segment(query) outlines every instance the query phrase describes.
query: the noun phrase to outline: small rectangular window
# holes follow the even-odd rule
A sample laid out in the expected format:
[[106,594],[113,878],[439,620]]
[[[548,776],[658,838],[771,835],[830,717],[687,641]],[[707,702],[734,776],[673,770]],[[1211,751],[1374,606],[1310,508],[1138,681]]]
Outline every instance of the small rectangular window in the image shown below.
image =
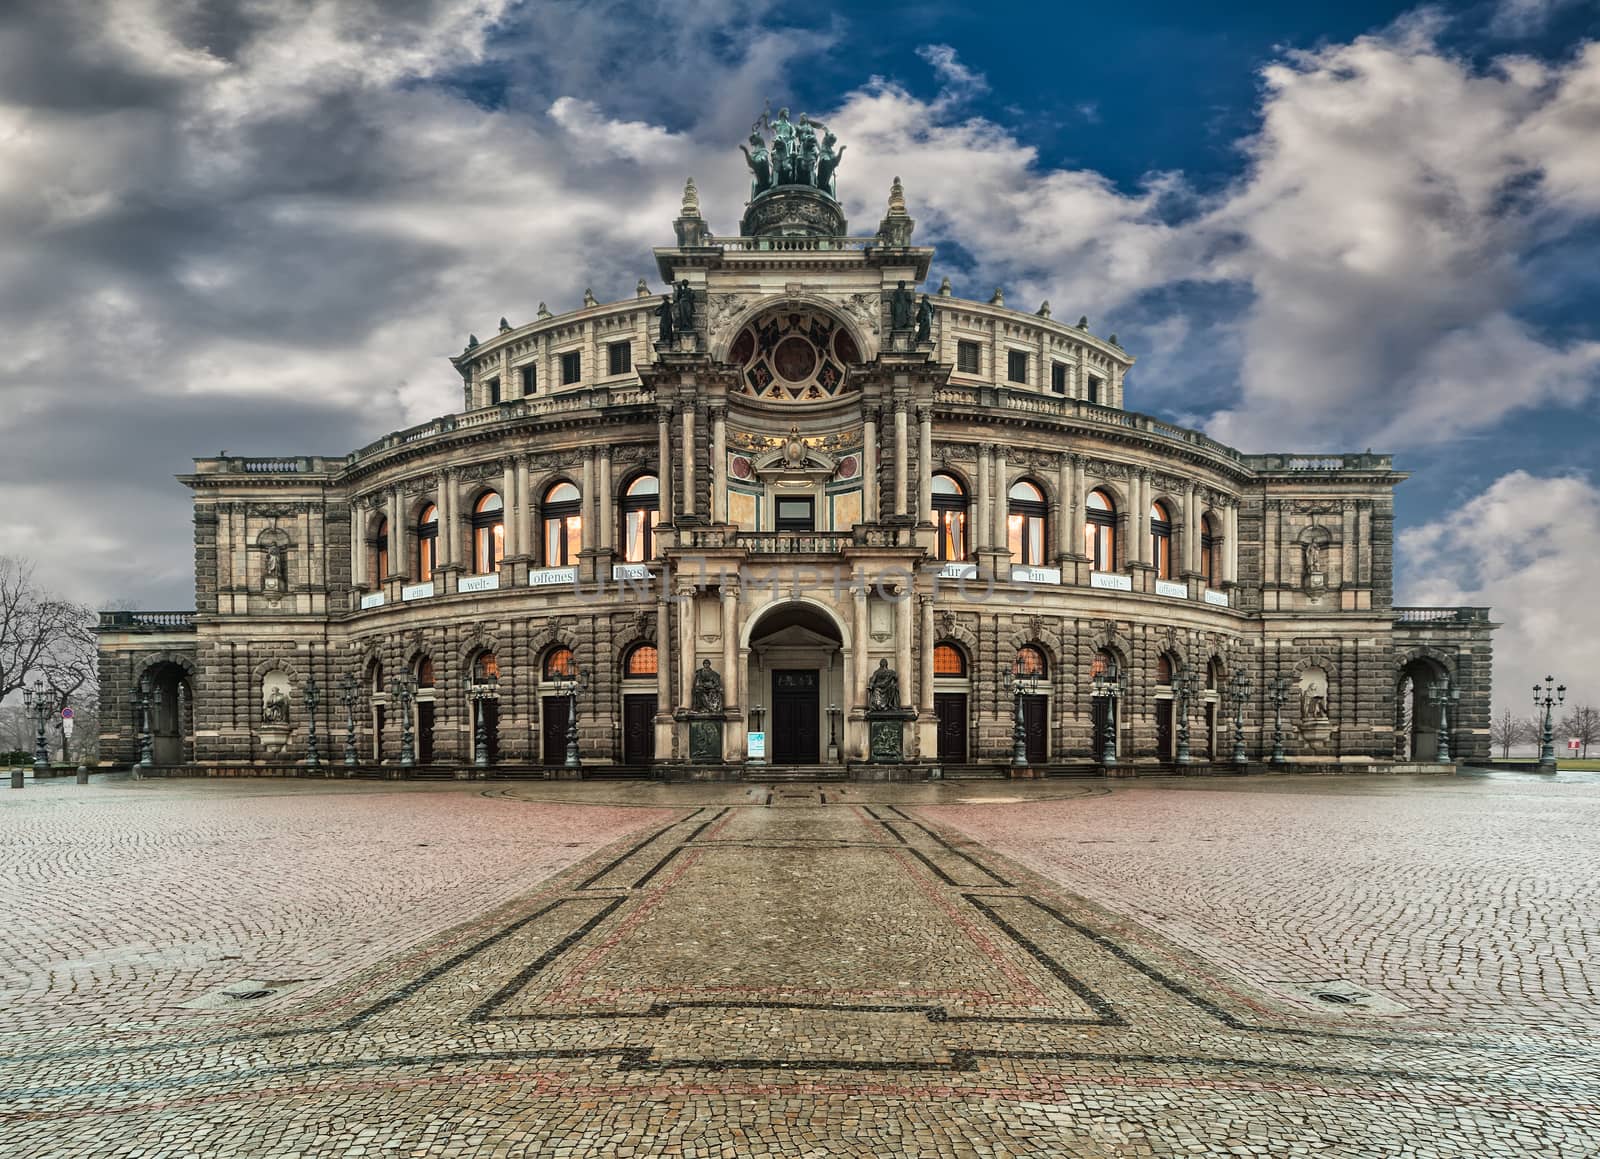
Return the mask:
[[1052,364],[1051,385],[1053,392],[1059,394],[1067,394],[1067,366],[1063,363],[1057,362]]
[[563,385],[570,385],[579,382],[581,378],[581,352],[573,351],[561,354],[561,372]]
[[614,375],[619,375],[627,373],[631,370],[631,344],[626,341],[608,344],[608,354],[609,374]]
[[1103,381],[1100,377],[1090,374],[1087,378],[1087,399],[1090,403],[1099,405],[1103,403],[1101,392]]
[[485,385],[488,405],[495,405],[499,404],[501,400],[500,381],[498,377],[487,379]]
[[1027,384],[1028,358],[1027,353],[1022,351],[1009,351],[1007,376],[1008,381],[1021,384]]
[[533,395],[536,391],[537,383],[537,365],[531,363],[521,367],[520,372],[522,395],[527,396]]
[[978,343],[969,341],[959,341],[957,345],[957,370],[962,373],[976,375],[981,373],[980,349]]
[[814,512],[813,499],[808,497],[779,496],[776,502],[775,530],[782,532],[810,532],[814,530]]

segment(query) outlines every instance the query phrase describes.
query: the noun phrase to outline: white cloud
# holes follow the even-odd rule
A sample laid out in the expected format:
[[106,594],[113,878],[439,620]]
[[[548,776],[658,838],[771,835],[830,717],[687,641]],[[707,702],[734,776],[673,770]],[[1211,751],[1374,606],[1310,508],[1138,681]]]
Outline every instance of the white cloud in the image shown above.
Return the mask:
[[1529,714],[1530,686],[1552,672],[1569,687],[1569,702],[1600,705],[1600,681],[1593,658],[1600,641],[1600,603],[1593,599],[1595,569],[1600,562],[1600,488],[1584,476],[1540,477],[1518,470],[1499,478],[1487,489],[1438,520],[1402,532],[1398,546],[1401,569],[1397,599],[1400,604],[1488,606],[1502,627],[1494,636],[1495,712],[1508,707],[1519,716]]
[[1552,18],[1560,11],[1585,0],[1497,0],[1488,27],[1491,34],[1511,38],[1533,37],[1544,30]]

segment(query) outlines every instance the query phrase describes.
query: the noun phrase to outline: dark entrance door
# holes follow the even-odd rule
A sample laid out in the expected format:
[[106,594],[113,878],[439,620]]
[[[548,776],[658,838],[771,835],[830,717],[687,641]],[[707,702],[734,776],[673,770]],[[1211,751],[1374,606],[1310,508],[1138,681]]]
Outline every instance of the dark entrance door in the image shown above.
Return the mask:
[[623,696],[623,763],[627,765],[648,765],[654,762],[654,719],[657,709],[657,697],[653,694],[635,694]]
[[771,762],[776,765],[819,764],[820,724],[819,674],[817,669],[775,669],[772,674],[772,713]]
[[[486,742],[487,758],[490,764],[497,763],[499,755],[498,740],[498,700],[487,698],[479,702]],[[474,758],[476,754],[476,736],[474,736]]]
[[1028,695],[1022,697],[1023,719],[1027,758],[1030,764],[1042,764],[1046,761],[1048,716],[1047,710],[1048,698],[1042,695]]
[[1215,762],[1218,758],[1217,745],[1217,704],[1208,702],[1205,707],[1206,737],[1206,754],[1208,760]]
[[1104,760],[1107,742],[1112,728],[1111,698],[1106,697],[1095,697],[1092,702],[1093,738],[1093,759],[1097,762]]
[[542,697],[542,710],[543,762],[547,765],[563,765],[566,756],[567,734],[570,717],[570,699],[564,696]]
[[967,759],[967,695],[963,693],[934,693],[934,707],[938,722],[937,727],[938,756],[940,761],[958,764],[965,763]]
[[1173,736],[1173,702],[1168,699],[1159,699],[1155,701],[1156,713],[1157,748],[1160,756],[1164,759],[1173,759],[1175,754]]
[[416,758],[419,764],[431,764],[434,759],[434,739],[435,703],[430,700],[417,702],[417,746]]

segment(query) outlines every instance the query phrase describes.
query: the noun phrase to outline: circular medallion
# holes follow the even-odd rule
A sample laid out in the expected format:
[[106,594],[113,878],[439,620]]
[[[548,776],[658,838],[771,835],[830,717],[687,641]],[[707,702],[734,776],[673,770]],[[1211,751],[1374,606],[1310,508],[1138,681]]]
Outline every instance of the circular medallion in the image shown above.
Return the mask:
[[817,361],[816,351],[807,339],[799,336],[790,336],[777,343],[773,356],[774,367],[781,378],[792,383],[804,383],[810,378],[816,367]]
[[846,365],[859,360],[859,352],[836,317],[809,305],[781,304],[771,307],[746,324],[729,347],[729,360],[739,368],[743,394],[778,401],[822,401],[850,389]]

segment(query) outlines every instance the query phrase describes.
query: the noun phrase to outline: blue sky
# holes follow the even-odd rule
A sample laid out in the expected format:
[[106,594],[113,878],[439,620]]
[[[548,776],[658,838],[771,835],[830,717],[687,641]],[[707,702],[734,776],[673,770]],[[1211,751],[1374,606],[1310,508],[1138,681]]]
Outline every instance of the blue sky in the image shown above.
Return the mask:
[[0,11],[0,218],[14,241],[0,286],[11,455],[0,466],[0,550],[29,552],[47,580],[94,604],[190,605],[187,495],[171,478],[194,454],[342,452],[457,405],[458,387],[444,357],[497,319],[629,295],[669,232],[684,176],[695,175],[713,229],[734,228],[746,179],[735,147],[766,99],[826,118],[848,147],[839,188],[856,230],[871,230],[893,175],[904,175],[919,242],[940,247],[933,275],[983,299],[997,284],[1023,310],[1048,297],[1058,318],[1084,315],[1138,356],[1128,405],[1200,427],[1245,449],[1385,449],[1416,476],[1398,490],[1402,600],[1494,604],[1503,683],[1518,688],[1533,668],[1564,667],[1579,687],[1600,619],[1583,596],[1600,555],[1596,388],[1600,380],[1600,6],[1592,0],[1494,0],[1473,4],[780,5],[761,1],[280,0],[271,4],[67,0]]

